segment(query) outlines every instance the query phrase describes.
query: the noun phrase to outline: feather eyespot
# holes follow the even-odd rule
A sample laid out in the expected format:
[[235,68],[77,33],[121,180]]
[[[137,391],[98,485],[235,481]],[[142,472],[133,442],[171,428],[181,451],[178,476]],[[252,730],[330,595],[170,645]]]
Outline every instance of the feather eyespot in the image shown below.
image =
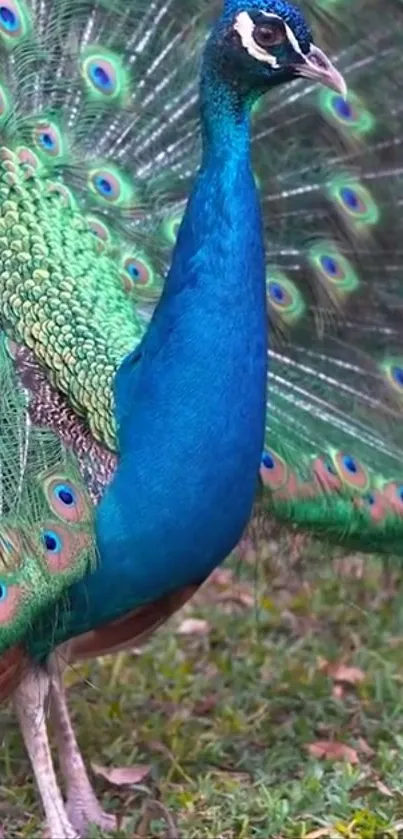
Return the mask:
[[89,550],[91,543],[91,535],[89,531],[79,531],[75,532],[71,527],[66,527],[55,522],[48,522],[41,534],[41,540],[45,554],[45,557],[48,568],[52,573],[61,573],[70,570],[74,570],[82,557],[83,553]]
[[61,503],[69,507],[76,504],[76,496],[75,492],[72,487],[66,484],[61,484],[56,486],[54,490],[55,494]]
[[9,584],[2,580],[0,582],[0,625],[7,625],[13,620],[18,610],[21,600],[22,594],[22,590],[20,586],[13,584]]
[[369,476],[367,471],[354,456],[348,453],[338,452],[333,455],[333,462],[340,477],[344,485],[363,493],[368,491],[369,483]]
[[159,296],[161,289],[161,280],[144,254],[139,253],[123,256],[122,263],[121,276],[125,290],[130,293],[132,292],[139,297],[153,299]]
[[58,126],[50,122],[39,122],[34,126],[33,138],[36,149],[42,159],[47,161],[54,160],[58,160],[64,156],[65,150],[62,134]]
[[380,214],[379,209],[368,190],[362,186],[359,182],[338,178],[328,186],[328,193],[330,198],[337,208],[344,219],[350,223],[357,230],[364,230],[369,226],[375,225],[379,220]]
[[393,379],[398,386],[403,388],[403,368],[401,367],[394,366],[391,371]]
[[81,73],[87,87],[88,93],[95,98],[112,101],[120,97],[128,88],[128,76],[127,72],[124,68],[119,56],[101,47],[89,48],[82,58],[81,65]]
[[400,396],[403,395],[403,360],[396,358],[394,359],[388,359],[381,364],[381,369],[388,382],[392,387]]
[[154,278],[153,272],[150,265],[145,260],[140,257],[131,256],[124,258],[122,268],[123,266],[123,278],[124,284],[127,290],[130,291],[136,286],[148,286],[152,285]]
[[108,166],[109,167],[96,168],[89,173],[89,187],[96,198],[106,204],[127,205],[133,200],[133,188],[129,182],[119,171],[116,167]]
[[288,467],[284,460],[277,455],[273,450],[265,450],[262,456],[260,474],[263,484],[273,491],[280,489],[286,484],[289,473]]
[[113,201],[118,200],[120,193],[120,186],[118,180],[109,174],[99,173],[94,175],[92,180],[95,188],[100,195],[107,200]]
[[338,117],[344,120],[349,121],[353,118],[353,110],[350,104],[347,99],[339,95],[332,97],[332,102],[334,110]]
[[367,110],[359,98],[351,90],[346,99],[338,94],[329,90],[324,89],[319,92],[319,107],[323,115],[327,120],[337,124],[344,133],[357,138],[372,131],[375,124],[375,120],[371,113]]
[[151,272],[149,266],[144,262],[139,259],[129,258],[124,261],[124,268],[127,275],[132,284],[138,284],[145,285],[149,284]]
[[55,528],[50,528],[43,531],[42,536],[42,540],[45,551],[45,554],[49,570],[55,573],[63,571],[69,567],[71,558],[69,550],[65,551],[64,548],[64,540],[60,532]]
[[348,260],[340,252],[332,242],[326,243],[319,243],[311,247],[308,253],[308,258],[311,266],[315,272],[317,279],[324,285],[328,292],[339,297],[344,297],[355,291],[359,286],[359,280],[357,275]]
[[90,231],[101,243],[105,244],[109,243],[111,239],[111,235],[109,230],[107,226],[104,222],[97,218],[93,216],[88,216],[87,219]]
[[387,500],[395,512],[399,514],[399,515],[403,515],[403,485],[396,482],[391,482],[384,485],[382,489],[382,493],[383,497]]
[[11,46],[25,35],[28,29],[29,19],[26,8],[17,0],[3,0],[0,4],[0,34],[8,45]]
[[297,286],[284,275],[278,272],[274,272],[269,274],[267,278],[267,295],[269,307],[288,325],[293,324],[301,318],[305,310],[305,304],[302,295]]
[[63,547],[61,539],[55,531],[49,530],[43,533],[43,541],[45,548],[48,553],[55,554],[60,553]]
[[88,519],[88,511],[86,503],[82,493],[74,487],[71,481],[56,477],[45,480],[45,493],[52,510],[60,520],[75,523]]
[[367,510],[371,518],[375,522],[379,522],[385,519],[387,512],[387,508],[382,493],[377,490],[372,490],[364,495],[362,499],[362,504]]
[[88,69],[89,75],[95,87],[99,90],[108,95],[115,93],[116,81],[114,77],[114,72],[113,68],[105,62],[99,62],[94,59],[90,62]]

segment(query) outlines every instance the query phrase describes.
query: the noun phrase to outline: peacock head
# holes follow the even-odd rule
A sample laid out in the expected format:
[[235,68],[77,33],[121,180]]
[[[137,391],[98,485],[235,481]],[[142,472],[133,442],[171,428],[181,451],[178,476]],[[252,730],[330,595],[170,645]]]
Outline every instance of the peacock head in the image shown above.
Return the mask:
[[223,13],[214,30],[211,43],[219,60],[220,70],[242,90],[257,96],[263,93],[270,87],[302,76],[335,90],[342,95],[346,95],[346,85],[343,78],[322,50],[313,43],[312,34],[301,11],[286,0],[225,0]]

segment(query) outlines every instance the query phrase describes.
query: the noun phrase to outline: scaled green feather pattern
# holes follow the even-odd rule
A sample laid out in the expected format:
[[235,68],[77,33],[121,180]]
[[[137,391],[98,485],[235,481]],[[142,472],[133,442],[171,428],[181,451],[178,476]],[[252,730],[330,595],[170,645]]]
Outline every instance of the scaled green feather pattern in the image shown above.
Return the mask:
[[68,585],[82,577],[96,562],[92,506],[73,456],[66,451],[55,434],[46,430],[35,429],[29,420],[26,397],[15,376],[11,352],[3,335],[0,341],[0,465],[1,486],[0,507],[0,654],[23,638],[28,628],[46,606],[60,598]]
[[112,379],[118,363],[141,337],[142,327],[119,276],[119,265],[108,253],[99,253],[95,236],[75,205],[67,206],[60,192],[51,189],[52,183],[34,171],[25,172],[26,167],[12,151],[2,148],[0,154],[0,316],[8,335],[32,349],[37,359],[51,371],[51,379],[55,386],[69,397],[72,405],[79,414],[86,418],[95,437],[113,448],[115,437],[112,396]]

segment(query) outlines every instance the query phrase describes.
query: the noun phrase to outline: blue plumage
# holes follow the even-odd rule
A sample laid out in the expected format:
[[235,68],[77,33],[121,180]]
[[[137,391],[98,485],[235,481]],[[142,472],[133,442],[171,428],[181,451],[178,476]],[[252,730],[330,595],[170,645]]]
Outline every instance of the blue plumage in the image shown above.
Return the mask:
[[[201,583],[238,543],[250,516],[256,492],[264,441],[268,349],[265,264],[261,211],[250,159],[250,118],[253,101],[272,86],[297,76],[304,54],[312,47],[311,35],[300,11],[282,0],[246,2],[228,0],[207,44],[201,78],[202,163],[181,226],[163,293],[143,342],[123,362],[115,377],[115,397],[119,458],[118,469],[97,511],[96,530],[99,565],[97,571],[73,586],[62,608],[58,605],[32,633],[29,648],[33,657],[47,655],[57,644],[121,617],[135,608],[189,585]],[[239,14],[256,23],[256,31],[274,32],[274,43],[261,51],[268,61],[253,56],[243,42],[243,22],[238,28]]]
[[116,376],[115,395],[118,430],[119,468],[97,511],[97,543],[100,556],[99,569],[71,589],[67,614],[56,608],[50,618],[54,631],[44,637],[35,627],[30,647],[32,654],[48,652],[47,643],[54,645],[124,614],[137,606],[189,584],[200,583],[236,546],[248,521],[255,496],[264,437],[267,365],[267,326],[264,254],[261,213],[250,161],[250,106],[246,97],[240,100],[237,89],[220,81],[214,61],[204,65],[201,102],[204,142],[202,165],[183,220],[163,294],[142,344],[123,362]]

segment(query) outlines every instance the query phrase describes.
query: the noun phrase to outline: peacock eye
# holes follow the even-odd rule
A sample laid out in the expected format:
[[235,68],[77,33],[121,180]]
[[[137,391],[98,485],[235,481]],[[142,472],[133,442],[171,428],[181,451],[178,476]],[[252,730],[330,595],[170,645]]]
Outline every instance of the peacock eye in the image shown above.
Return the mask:
[[261,48],[266,49],[283,42],[286,37],[286,33],[282,24],[274,25],[263,24],[255,26],[253,33],[253,37],[256,44]]

